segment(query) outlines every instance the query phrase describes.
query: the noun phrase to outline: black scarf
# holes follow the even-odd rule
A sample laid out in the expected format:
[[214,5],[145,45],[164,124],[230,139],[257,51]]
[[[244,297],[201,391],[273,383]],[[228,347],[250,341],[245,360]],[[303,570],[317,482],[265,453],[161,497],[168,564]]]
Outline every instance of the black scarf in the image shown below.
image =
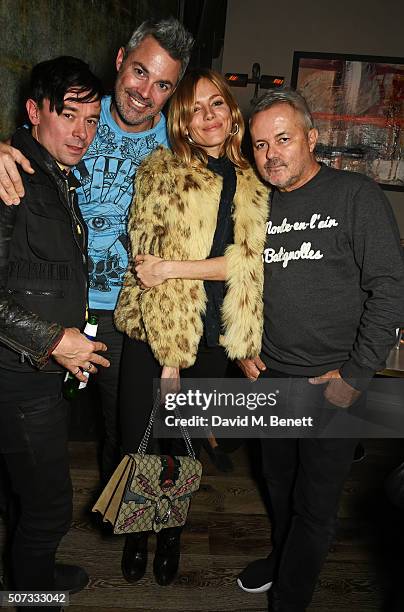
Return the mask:
[[[236,189],[237,181],[236,172],[233,164],[226,156],[218,159],[208,156],[208,169],[223,178],[223,183],[218,210],[217,222],[209,258],[219,257],[224,255],[226,247],[234,242],[234,224],[232,216],[233,201]],[[226,285],[224,281],[205,281],[204,285],[207,296],[207,302],[206,311],[204,319],[204,337],[205,341],[208,346],[217,346],[222,329],[221,314],[221,309],[226,289]]]

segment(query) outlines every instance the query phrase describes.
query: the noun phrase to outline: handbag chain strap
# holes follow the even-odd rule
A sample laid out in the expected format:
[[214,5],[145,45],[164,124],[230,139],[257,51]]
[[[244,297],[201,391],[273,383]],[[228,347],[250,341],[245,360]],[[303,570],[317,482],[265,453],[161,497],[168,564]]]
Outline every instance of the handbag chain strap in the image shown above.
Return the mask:
[[[157,390],[156,398],[150,415],[149,422],[147,426],[143,437],[140,443],[138,450],[138,454],[142,455],[142,456],[146,454],[147,449],[153,425],[158,408],[159,409],[161,401],[161,397],[160,390]],[[179,426],[182,436],[184,440],[188,456],[195,460],[196,458],[189,433],[186,427],[179,422]],[[177,407],[174,412],[177,418],[181,418]]]

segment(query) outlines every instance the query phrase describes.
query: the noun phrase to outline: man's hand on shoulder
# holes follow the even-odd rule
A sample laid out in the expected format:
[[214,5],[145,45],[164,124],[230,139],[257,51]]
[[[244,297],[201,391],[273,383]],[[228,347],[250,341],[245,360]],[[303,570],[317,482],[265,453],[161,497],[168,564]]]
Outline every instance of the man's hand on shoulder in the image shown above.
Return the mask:
[[96,341],[92,341],[87,338],[76,328],[66,328],[63,336],[61,340],[55,348],[52,353],[53,358],[61,365],[75,375],[80,381],[84,382],[88,379],[83,375],[82,370],[86,370],[92,374],[96,373],[97,369],[94,364],[106,367],[110,365],[109,361],[97,353],[97,351],[106,351],[107,347],[104,343]]
[[30,174],[34,173],[29,161],[19,150],[2,141],[0,144],[0,199],[7,205],[16,205],[20,203],[20,200],[25,194],[20,174],[17,165],[18,163],[24,171]]
[[257,380],[259,376],[262,371],[266,370],[266,366],[259,356],[249,359],[238,359],[236,363],[242,371],[245,377],[253,381]]
[[331,370],[321,376],[309,378],[309,382],[315,385],[328,383],[327,384],[324,395],[328,402],[340,408],[348,408],[360,397],[361,393],[346,382],[341,376],[338,370]]

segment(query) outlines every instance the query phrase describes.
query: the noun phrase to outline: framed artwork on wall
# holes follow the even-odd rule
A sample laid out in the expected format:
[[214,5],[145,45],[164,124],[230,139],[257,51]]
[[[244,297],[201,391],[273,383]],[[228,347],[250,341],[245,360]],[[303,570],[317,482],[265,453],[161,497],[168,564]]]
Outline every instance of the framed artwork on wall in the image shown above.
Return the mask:
[[316,126],[319,130],[319,139],[316,151],[317,158],[330,166],[363,173],[377,181],[384,189],[404,191],[404,58],[352,55],[295,51],[294,55],[291,85],[305,97],[312,112]]

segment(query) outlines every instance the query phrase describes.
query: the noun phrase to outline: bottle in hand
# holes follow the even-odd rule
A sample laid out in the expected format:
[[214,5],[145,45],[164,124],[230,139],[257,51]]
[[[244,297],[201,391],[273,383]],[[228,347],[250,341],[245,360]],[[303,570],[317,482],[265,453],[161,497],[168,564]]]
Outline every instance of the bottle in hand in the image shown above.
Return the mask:
[[[87,382],[82,382],[77,379],[71,372],[67,372],[64,383],[63,388],[63,394],[66,399],[70,400],[74,400],[78,395],[79,391],[83,389],[87,386]],[[90,315],[85,327],[83,333],[89,340],[95,340],[97,332],[98,324],[98,317],[95,315]],[[88,379],[90,373],[83,371],[84,376]]]

